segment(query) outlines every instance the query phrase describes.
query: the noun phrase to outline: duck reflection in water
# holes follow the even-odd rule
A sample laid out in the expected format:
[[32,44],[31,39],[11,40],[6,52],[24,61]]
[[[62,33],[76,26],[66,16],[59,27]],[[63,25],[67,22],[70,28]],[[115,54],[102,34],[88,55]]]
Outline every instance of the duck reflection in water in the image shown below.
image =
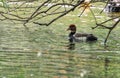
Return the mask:
[[74,50],[75,48],[75,43],[71,43],[67,46],[69,50]]

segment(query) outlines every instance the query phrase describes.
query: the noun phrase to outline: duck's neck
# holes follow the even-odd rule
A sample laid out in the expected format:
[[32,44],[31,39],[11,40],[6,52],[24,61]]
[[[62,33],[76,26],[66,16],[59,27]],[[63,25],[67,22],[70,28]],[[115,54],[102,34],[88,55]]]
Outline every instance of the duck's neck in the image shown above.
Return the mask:
[[77,32],[76,31],[74,32],[70,32],[69,37],[69,42],[72,43],[74,42],[75,38],[73,35]]
[[75,31],[71,31],[69,35],[69,37],[71,37],[77,32]]

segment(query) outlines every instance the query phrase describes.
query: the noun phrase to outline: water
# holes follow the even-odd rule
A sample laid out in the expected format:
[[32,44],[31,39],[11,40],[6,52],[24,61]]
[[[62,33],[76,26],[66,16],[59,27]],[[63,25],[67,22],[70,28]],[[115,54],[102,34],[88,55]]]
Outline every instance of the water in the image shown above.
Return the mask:
[[[119,78],[120,76],[120,57],[119,50],[118,52],[114,51],[116,52],[110,51],[112,52],[96,51],[90,51],[74,50],[70,50],[62,48],[65,46],[60,46],[64,43],[58,44],[57,43],[57,47],[53,46],[54,47],[48,46],[53,44],[45,43],[43,44],[42,42],[38,43],[39,42],[34,42],[33,38],[29,38],[31,37],[35,37],[30,35],[32,34],[28,32],[30,31],[25,30],[25,28],[20,25],[22,24],[16,24],[10,23],[10,25],[8,24],[3,24],[3,22],[1,22],[0,29],[0,78]],[[33,28],[29,27],[34,30],[38,28],[35,27]],[[43,41],[38,39],[37,39],[36,41]],[[44,38],[44,40],[45,40],[44,36],[40,36]],[[42,48],[45,47],[47,48]],[[39,47],[38,45],[39,43]]]

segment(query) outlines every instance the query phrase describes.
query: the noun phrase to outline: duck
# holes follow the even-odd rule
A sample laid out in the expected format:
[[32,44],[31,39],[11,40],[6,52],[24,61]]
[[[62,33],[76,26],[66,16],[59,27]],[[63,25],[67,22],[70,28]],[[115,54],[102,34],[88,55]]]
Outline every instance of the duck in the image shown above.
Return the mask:
[[[94,42],[94,41],[97,41],[98,38],[92,34],[88,34],[88,33],[76,33],[76,31],[77,29],[75,24],[70,24],[69,27],[67,28],[67,32],[69,29],[70,32],[68,36],[70,38],[68,39],[70,43],[73,43],[73,42],[83,41],[83,40],[80,40],[82,38],[84,39],[85,38],[85,40],[86,42]],[[85,37],[83,38],[83,37]]]

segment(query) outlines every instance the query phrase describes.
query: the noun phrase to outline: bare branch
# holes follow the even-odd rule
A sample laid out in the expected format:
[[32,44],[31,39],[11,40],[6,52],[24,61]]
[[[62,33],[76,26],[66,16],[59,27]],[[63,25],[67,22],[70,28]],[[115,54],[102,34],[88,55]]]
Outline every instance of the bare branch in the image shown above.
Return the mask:
[[0,15],[2,16],[6,19],[18,21],[24,21],[26,20],[17,19],[8,17],[3,14]]
[[119,20],[116,22],[115,23],[109,30],[109,31],[106,38],[105,39],[104,44],[106,47],[106,43],[110,34],[115,27],[117,26],[120,21],[120,17]]
[[101,14],[107,6],[110,1],[111,0],[108,0],[105,6],[101,12],[99,13]]
[[[34,24],[38,24],[38,25],[45,25],[47,26],[49,25],[58,19],[66,15],[66,14],[68,14],[69,12],[73,11],[76,7],[79,6],[80,4],[82,4],[82,1],[73,6],[75,6],[70,9],[70,10],[67,11],[55,18],[48,23],[38,23],[38,22],[33,22]],[[51,9],[53,6],[61,5],[61,4],[57,4],[52,6],[52,7],[48,8]],[[63,4],[62,4],[63,5]]]
[[32,14],[26,21],[26,23],[31,19],[32,19],[33,16],[38,12],[40,8],[46,4],[48,2],[52,0],[48,0],[46,1],[35,10]]
[[103,22],[98,24],[97,22],[95,27],[92,27],[92,29],[94,29],[100,26],[105,28],[110,29],[109,27],[103,25],[103,24],[115,19],[119,18],[120,16],[119,17],[115,17],[107,20]]

